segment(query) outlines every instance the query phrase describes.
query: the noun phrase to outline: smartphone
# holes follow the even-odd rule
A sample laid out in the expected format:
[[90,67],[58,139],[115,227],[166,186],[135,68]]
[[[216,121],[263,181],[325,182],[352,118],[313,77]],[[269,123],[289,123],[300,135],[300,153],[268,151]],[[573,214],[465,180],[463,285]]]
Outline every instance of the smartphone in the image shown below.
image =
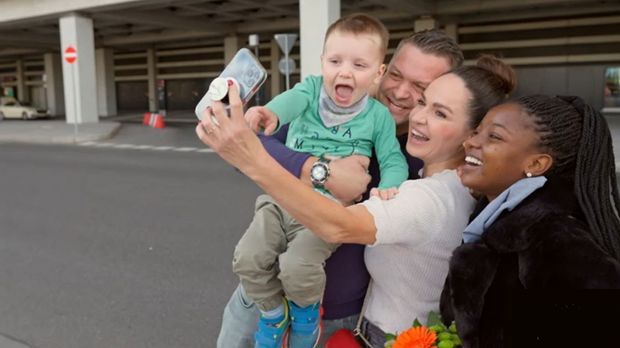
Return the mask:
[[236,83],[240,93],[240,97],[244,105],[253,97],[260,87],[266,80],[267,76],[267,72],[250,50],[246,48],[241,48],[235,55],[218,77],[212,81],[209,88],[197,105],[195,109],[196,116],[200,119],[205,109],[210,106],[213,100],[219,100],[226,104],[228,100],[227,95],[222,95],[227,93],[227,86],[223,93],[221,83],[223,78],[225,80],[231,79]]

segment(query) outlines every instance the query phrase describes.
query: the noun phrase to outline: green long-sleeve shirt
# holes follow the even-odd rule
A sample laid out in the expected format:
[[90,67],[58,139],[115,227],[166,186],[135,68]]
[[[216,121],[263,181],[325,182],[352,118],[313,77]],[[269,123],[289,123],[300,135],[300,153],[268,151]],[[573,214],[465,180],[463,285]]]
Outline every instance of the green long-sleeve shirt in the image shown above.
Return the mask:
[[320,91],[323,84],[323,78],[319,76],[309,76],[289,90],[273,98],[266,106],[279,117],[279,126],[290,123],[287,139],[286,146],[296,151],[309,153],[315,156],[328,156],[343,157],[355,154],[364,155],[370,157],[374,148],[379,165],[381,176],[380,188],[398,187],[408,176],[407,163],[401,150],[395,134],[395,123],[387,108],[374,98],[369,98],[366,106],[362,112],[349,121],[341,125],[327,128],[323,123],[318,113]]

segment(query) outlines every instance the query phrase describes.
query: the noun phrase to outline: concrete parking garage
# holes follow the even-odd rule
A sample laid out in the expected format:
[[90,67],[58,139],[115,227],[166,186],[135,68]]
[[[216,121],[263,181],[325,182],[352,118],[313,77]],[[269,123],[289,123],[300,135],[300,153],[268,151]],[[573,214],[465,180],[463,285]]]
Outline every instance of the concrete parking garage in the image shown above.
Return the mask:
[[[579,94],[601,110],[605,105],[605,69],[620,65],[620,4],[601,0],[462,0],[415,1],[395,0],[267,0],[258,2],[245,0],[124,0],[28,1],[9,0],[0,2],[0,84],[3,94],[9,94],[38,107],[49,109],[52,115],[66,115],[67,122],[91,122],[123,112],[157,111],[161,106],[157,93],[158,84],[165,92],[164,106],[169,110],[189,110],[196,103],[210,82],[239,48],[248,46],[248,34],[259,34],[258,47],[253,47],[271,76],[261,94],[265,99],[284,90],[283,77],[276,66],[282,55],[273,38],[274,33],[293,33],[301,35],[291,54],[300,68],[293,72],[292,83],[307,74],[318,72],[317,52],[321,50],[322,33],[327,25],[341,14],[361,11],[374,14],[385,22],[391,33],[390,48],[401,38],[421,29],[434,27],[444,29],[458,40],[470,62],[480,53],[499,54],[516,67],[520,82],[517,93]],[[77,61],[70,65],[62,58],[69,45],[77,49]]]

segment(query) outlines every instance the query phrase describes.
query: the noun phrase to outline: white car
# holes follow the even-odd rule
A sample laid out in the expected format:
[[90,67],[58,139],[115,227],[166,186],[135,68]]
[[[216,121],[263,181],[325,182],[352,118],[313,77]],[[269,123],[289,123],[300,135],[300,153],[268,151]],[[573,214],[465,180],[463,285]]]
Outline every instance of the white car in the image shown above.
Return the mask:
[[23,105],[16,99],[12,97],[0,97],[0,120],[7,118],[36,119],[34,118],[49,117],[48,110],[41,109],[37,109],[33,107],[27,105]]

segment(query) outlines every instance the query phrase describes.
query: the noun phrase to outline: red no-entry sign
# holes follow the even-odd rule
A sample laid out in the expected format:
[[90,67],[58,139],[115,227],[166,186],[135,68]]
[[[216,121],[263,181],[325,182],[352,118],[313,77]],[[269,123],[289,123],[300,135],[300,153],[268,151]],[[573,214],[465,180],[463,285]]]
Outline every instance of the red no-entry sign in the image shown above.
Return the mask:
[[69,46],[65,49],[64,54],[64,58],[66,62],[70,64],[74,63],[77,59],[77,53],[76,49],[72,46]]

